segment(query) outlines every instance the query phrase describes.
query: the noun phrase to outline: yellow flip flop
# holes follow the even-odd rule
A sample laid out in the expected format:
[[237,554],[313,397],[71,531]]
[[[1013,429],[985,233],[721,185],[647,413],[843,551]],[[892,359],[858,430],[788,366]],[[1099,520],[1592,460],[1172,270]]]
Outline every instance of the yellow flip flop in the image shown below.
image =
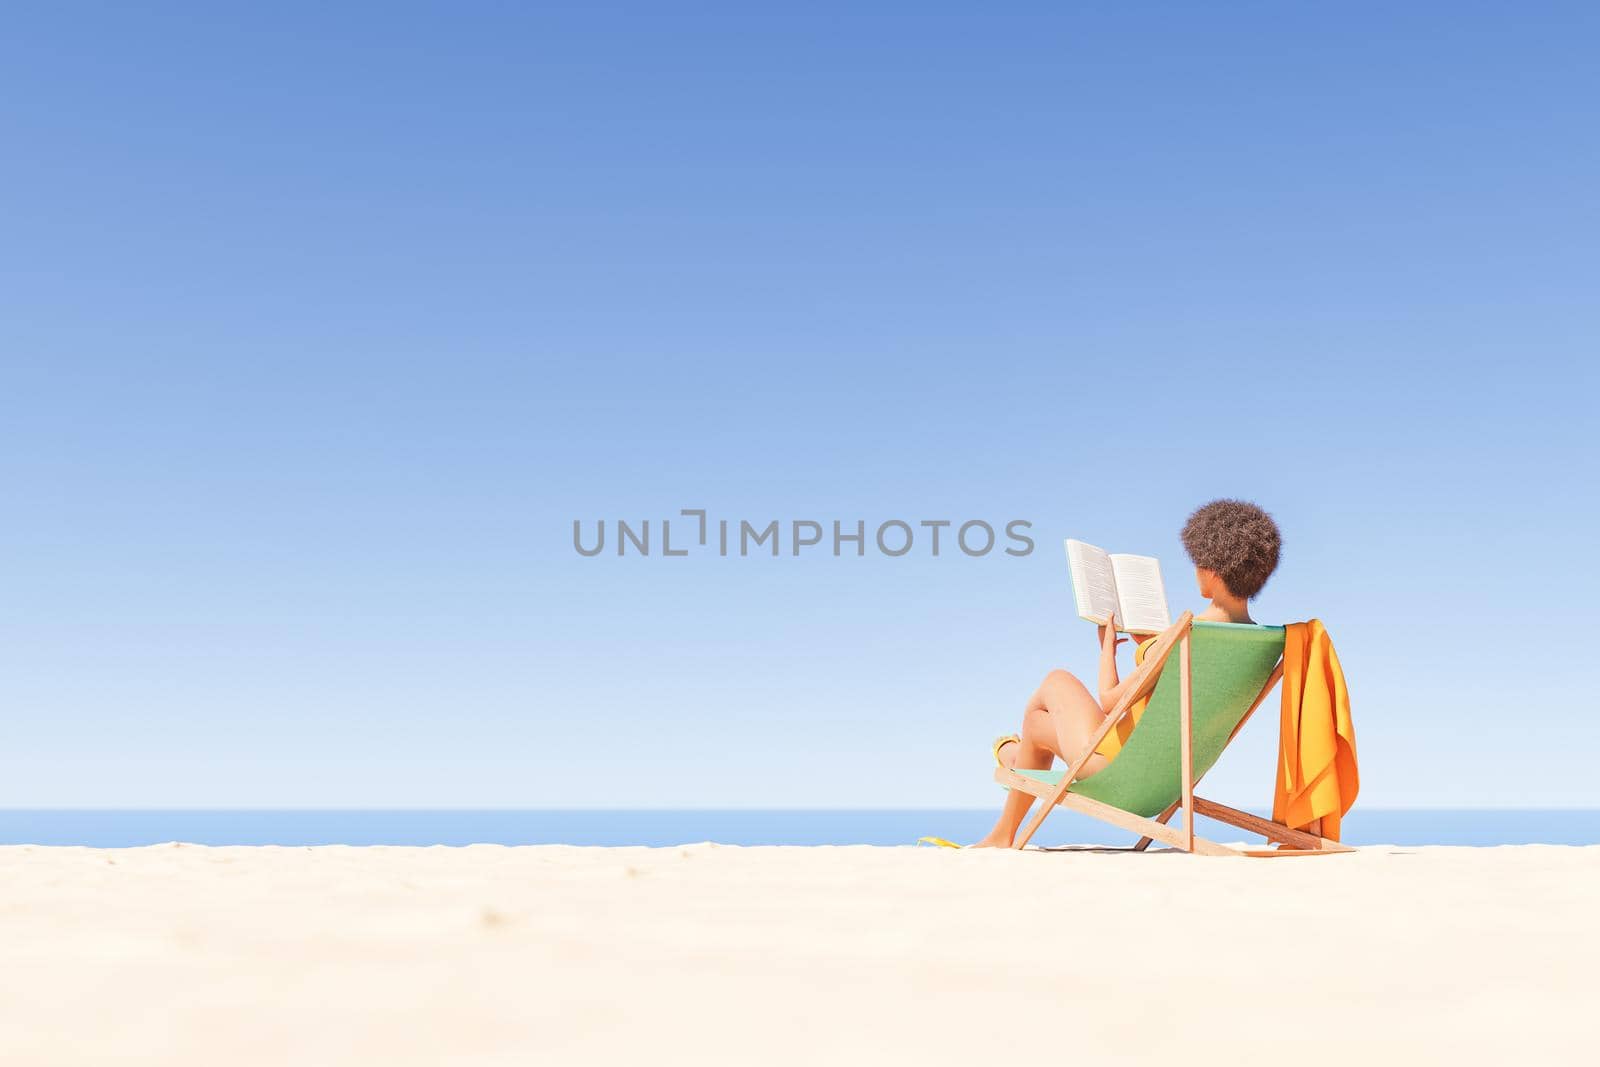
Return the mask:
[[942,838],[931,836],[925,836],[918,839],[918,844],[925,843],[942,848],[955,849],[961,849],[963,846]]

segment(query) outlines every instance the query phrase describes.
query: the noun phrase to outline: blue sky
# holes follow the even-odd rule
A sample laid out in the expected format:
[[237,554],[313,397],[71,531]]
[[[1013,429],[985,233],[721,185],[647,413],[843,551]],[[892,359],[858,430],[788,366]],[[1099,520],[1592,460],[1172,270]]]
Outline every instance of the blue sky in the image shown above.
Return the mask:
[[[1257,617],[1326,620],[1351,679],[1366,805],[1595,806],[1599,734],[1582,631],[1596,603],[1594,468],[1600,161],[1593,7],[1458,4],[1228,5],[815,5],[759,15],[744,6],[306,5],[51,5],[11,14],[0,48],[0,418],[7,521],[0,523],[0,700],[7,723],[0,806],[978,806],[998,803],[986,751],[1049,667],[1093,671],[1093,629],[1073,616],[1060,538],[1161,556],[1176,608],[1198,607],[1176,534],[1190,508],[1219,494],[1257,499],[1280,519],[1286,552]],[[685,507],[734,520],[1031,520],[1038,547],[1030,557],[579,558],[571,521],[663,519]],[[1257,807],[1270,799],[1275,728],[1265,717],[1207,779],[1218,797]]]

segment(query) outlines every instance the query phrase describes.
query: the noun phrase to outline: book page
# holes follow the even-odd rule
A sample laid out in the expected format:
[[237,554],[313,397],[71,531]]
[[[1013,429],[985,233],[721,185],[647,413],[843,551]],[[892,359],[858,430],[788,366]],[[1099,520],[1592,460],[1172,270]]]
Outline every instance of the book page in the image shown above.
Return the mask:
[[1114,580],[1123,627],[1127,632],[1139,634],[1154,634],[1166,629],[1171,623],[1166,594],[1158,560],[1153,557],[1122,554],[1116,554],[1108,557]]
[[1084,619],[1103,624],[1117,614],[1118,592],[1110,557],[1098,547],[1068,538],[1065,545],[1078,613]]

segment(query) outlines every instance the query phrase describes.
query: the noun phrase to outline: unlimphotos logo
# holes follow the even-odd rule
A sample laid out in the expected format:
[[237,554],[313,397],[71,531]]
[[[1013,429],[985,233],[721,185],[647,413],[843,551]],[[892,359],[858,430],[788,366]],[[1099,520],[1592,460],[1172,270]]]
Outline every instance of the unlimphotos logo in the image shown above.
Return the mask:
[[[675,534],[672,519],[660,518],[654,548],[658,556],[683,557],[695,553],[745,557],[755,555],[800,557],[803,553],[866,556],[870,546],[883,556],[900,558],[915,551],[937,558],[954,548],[967,557],[984,557],[998,548],[1000,539],[996,526],[978,518],[957,523],[949,519],[885,520],[870,528],[866,519],[824,522],[810,519],[752,521],[708,518],[706,509],[681,509]],[[652,520],[631,521],[618,519],[610,524],[614,555],[652,556]],[[573,519],[573,547],[580,556],[598,557],[607,551],[608,525],[606,519],[595,520],[592,535],[586,533],[584,520]],[[1027,557],[1034,549],[1030,521],[1018,519],[999,524],[1007,544],[1000,550],[1009,557]]]

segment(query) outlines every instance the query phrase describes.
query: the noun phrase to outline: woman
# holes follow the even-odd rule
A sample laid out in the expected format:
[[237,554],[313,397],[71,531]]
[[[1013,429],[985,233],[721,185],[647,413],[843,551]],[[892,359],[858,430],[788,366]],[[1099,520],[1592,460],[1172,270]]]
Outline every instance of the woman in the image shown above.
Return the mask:
[[[1258,594],[1278,564],[1282,537],[1274,521],[1264,510],[1249,502],[1221,499],[1202,506],[1189,517],[1180,536],[1194,566],[1200,594],[1211,602],[1196,619],[1232,623],[1252,624],[1247,602]],[[1129,682],[1119,680],[1115,649],[1124,642],[1110,625],[1099,626],[1098,700],[1076,676],[1059,668],[1048,673],[1026,704],[1020,733],[999,739],[994,746],[995,759],[1004,767],[1047,770],[1058,757],[1069,766],[1086,751],[1108,712],[1124,694]],[[972,847],[1010,847],[1034,797],[1025,792],[1010,790],[994,828]],[[1104,768],[1121,744],[1115,733],[1100,744],[1084,764],[1078,777],[1087,777]],[[1124,736],[1131,725],[1126,718],[1121,729]]]

